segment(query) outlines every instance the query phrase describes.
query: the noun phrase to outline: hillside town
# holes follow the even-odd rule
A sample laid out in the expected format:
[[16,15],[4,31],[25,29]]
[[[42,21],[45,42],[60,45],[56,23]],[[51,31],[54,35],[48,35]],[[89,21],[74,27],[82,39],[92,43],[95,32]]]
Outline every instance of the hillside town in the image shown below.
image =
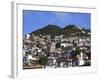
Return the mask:
[[83,36],[85,37],[76,36],[66,37],[65,38],[63,34],[61,35],[56,36],[53,38],[51,38],[51,35],[47,34],[43,35],[43,34],[38,35],[32,34],[25,34],[27,35],[23,35],[23,69],[30,69],[47,68],[61,68],[76,67],[91,66],[91,38],[89,37]]

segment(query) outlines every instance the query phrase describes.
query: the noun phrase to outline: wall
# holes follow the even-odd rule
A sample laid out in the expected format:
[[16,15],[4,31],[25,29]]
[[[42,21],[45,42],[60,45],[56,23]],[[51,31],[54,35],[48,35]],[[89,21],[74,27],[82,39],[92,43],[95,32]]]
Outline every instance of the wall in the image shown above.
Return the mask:
[[[11,58],[11,0],[0,0],[0,80],[11,80],[10,75],[10,71],[11,69],[10,70],[11,65],[10,67],[11,61],[10,62]],[[68,4],[68,2],[73,2],[73,4],[75,3],[77,4],[89,6],[96,6],[97,8],[97,21],[98,21],[96,30],[94,34],[96,35],[95,38],[95,42],[96,46],[95,47],[97,48],[96,52],[98,55],[97,54],[98,58],[98,69],[97,73],[91,74],[92,73],[88,74],[75,74],[62,76],[50,77],[51,78],[46,77],[42,79],[41,80],[67,80],[69,79],[70,80],[99,80],[100,71],[99,67],[100,65],[99,61],[100,53],[99,54],[100,50],[99,52],[100,44],[99,46],[100,42],[100,38],[99,36],[100,32],[99,29],[100,31],[100,27],[99,24],[100,26],[99,20],[100,22],[100,6],[99,4],[100,0],[34,0],[34,1],[42,3],[45,3],[50,4],[48,3],[57,4],[61,3],[64,4]],[[24,79],[27,80],[33,80],[31,79]],[[41,79],[37,78],[39,79],[35,79],[37,80],[39,80]]]

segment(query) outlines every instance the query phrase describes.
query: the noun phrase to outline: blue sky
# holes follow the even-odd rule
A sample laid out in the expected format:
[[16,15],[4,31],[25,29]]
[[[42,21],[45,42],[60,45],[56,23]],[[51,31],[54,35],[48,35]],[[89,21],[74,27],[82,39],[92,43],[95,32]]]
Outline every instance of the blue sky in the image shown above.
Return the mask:
[[62,28],[66,26],[66,25],[73,24],[77,25],[81,27],[88,28],[90,29],[91,25],[91,14],[89,13],[80,13],[66,12],[61,12],[47,11],[37,11],[27,10],[23,10],[23,30],[24,34],[32,32],[45,26],[49,24],[57,25]]

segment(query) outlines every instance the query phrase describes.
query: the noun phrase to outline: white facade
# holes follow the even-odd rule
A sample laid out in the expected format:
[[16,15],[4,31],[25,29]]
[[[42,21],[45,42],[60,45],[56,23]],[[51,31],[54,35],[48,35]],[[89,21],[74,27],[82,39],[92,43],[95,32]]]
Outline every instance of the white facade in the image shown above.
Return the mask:
[[29,39],[30,38],[30,34],[27,34],[26,37],[26,39]]
[[74,45],[70,43],[69,43],[61,43],[61,46],[66,47],[70,47]]

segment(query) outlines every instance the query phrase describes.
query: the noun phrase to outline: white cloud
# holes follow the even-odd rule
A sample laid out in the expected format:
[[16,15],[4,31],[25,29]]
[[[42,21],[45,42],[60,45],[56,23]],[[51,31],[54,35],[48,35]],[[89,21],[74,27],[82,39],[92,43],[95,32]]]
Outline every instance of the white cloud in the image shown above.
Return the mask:
[[63,22],[61,21],[65,22],[65,21],[70,19],[71,18],[70,13],[58,12],[53,12],[54,16],[55,14],[55,19],[54,17],[53,21],[56,20],[60,21]]

